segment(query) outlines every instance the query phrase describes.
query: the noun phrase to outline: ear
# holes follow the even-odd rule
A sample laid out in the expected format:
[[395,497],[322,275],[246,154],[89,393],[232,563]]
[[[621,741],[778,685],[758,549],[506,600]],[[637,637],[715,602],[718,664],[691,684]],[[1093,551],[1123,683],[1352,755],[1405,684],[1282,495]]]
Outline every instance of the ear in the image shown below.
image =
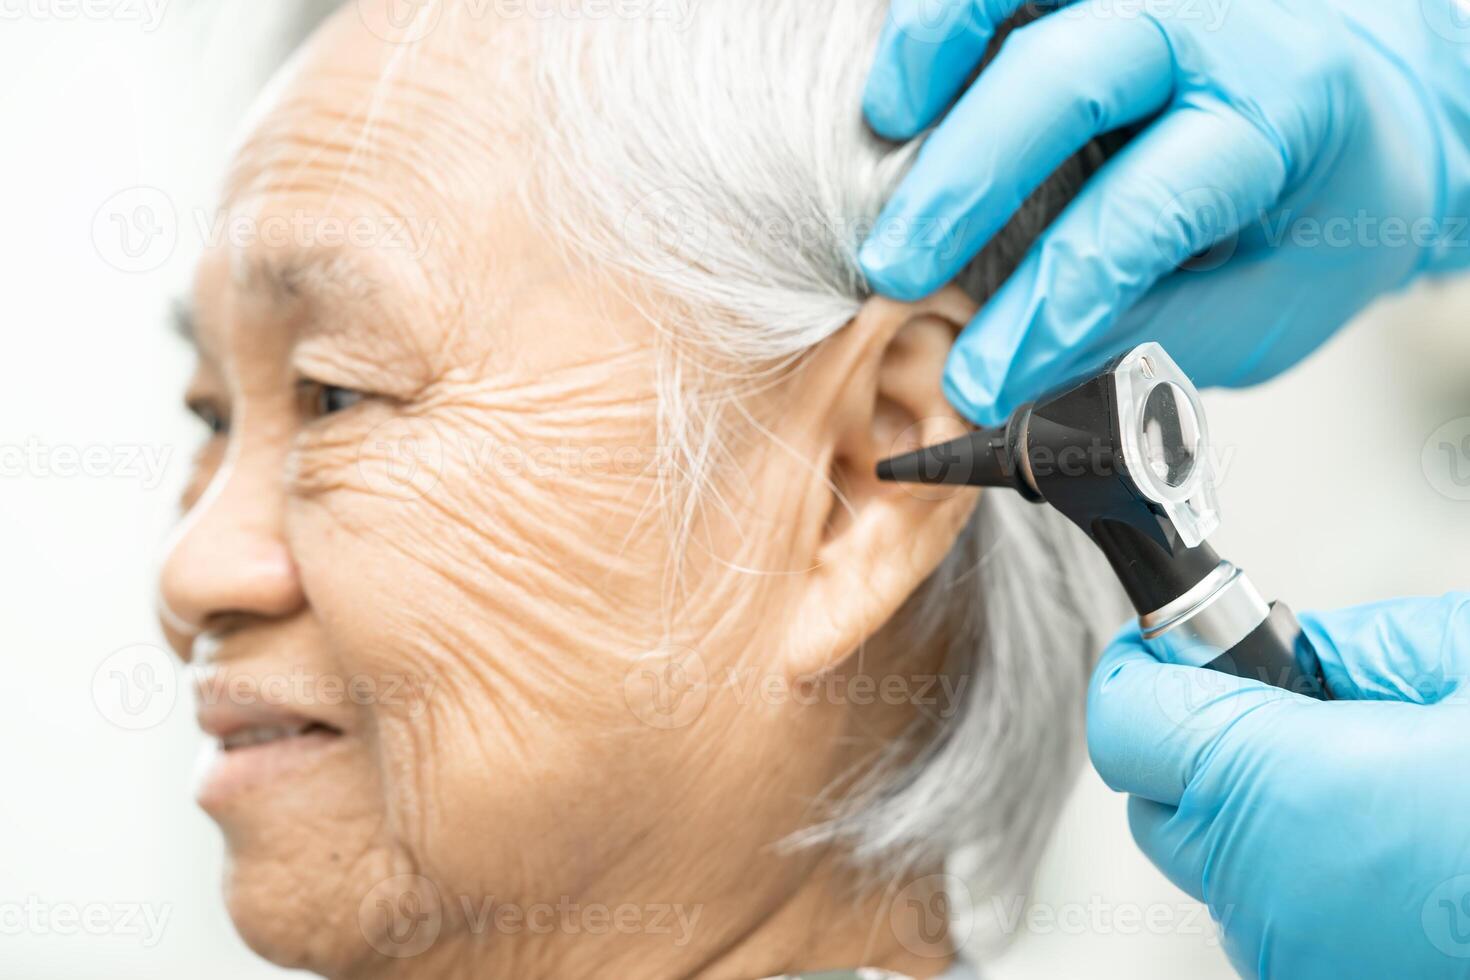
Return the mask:
[[943,397],[942,374],[956,335],[976,313],[976,303],[952,285],[917,303],[903,303],[880,297],[870,298],[850,324],[815,351],[798,380],[803,413],[814,411],[807,421],[827,460],[830,483],[802,520],[820,520],[818,527],[803,527],[800,540],[811,543],[810,572],[802,577],[783,665],[790,680],[809,678],[835,668],[887,623],[950,551],[974,509],[980,491],[968,488],[908,486],[877,481],[874,468],[881,459],[962,435],[971,428]]

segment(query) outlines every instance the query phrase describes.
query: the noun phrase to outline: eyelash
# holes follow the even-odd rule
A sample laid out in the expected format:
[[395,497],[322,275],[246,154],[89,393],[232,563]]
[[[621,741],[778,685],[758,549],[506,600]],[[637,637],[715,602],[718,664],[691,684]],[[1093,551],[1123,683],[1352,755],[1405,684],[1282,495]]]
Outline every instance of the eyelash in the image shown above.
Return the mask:
[[[364,393],[349,388],[304,379],[297,384],[298,403],[304,415],[308,418],[315,418],[346,411],[354,407],[367,397]],[[348,404],[332,406],[332,402],[339,396],[347,396]]]
[[229,420],[225,412],[210,400],[200,399],[186,403],[187,410],[206,426],[209,430],[211,437],[215,437],[227,435],[229,431]]
[[[360,403],[367,395],[353,389],[302,379],[297,386],[297,401],[302,411],[309,419],[346,411]],[[227,413],[210,399],[197,399],[186,403],[186,409],[208,428],[211,437],[228,436],[230,429],[230,423]],[[333,406],[331,402],[345,395],[349,403]]]

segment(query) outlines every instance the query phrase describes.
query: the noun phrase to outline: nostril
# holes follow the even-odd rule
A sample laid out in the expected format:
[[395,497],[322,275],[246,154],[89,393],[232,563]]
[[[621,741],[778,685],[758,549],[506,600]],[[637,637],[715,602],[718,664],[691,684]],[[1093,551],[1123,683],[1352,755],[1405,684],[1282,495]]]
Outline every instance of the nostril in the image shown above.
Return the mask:
[[192,662],[195,642],[202,631],[198,626],[187,621],[171,609],[160,594],[156,603],[156,612],[166,640],[177,657],[186,664]]
[[254,619],[274,619],[292,615],[304,605],[304,595],[295,563],[281,538],[241,523],[227,523],[222,514],[192,526],[177,539],[161,570],[159,616],[165,628],[188,638],[202,631],[213,633],[229,632]]
[[239,610],[225,610],[210,614],[202,625],[201,632],[208,633],[211,637],[224,638],[244,628],[250,623],[261,619],[260,614]]

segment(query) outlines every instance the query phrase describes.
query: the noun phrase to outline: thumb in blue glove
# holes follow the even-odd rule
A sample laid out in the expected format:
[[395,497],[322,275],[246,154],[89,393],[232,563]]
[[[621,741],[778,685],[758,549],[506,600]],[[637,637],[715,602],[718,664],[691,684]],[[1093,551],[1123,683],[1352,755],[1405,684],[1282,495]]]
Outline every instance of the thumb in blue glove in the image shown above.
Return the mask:
[[1434,599],[1405,599],[1301,618],[1337,701],[1321,702],[1221,673],[1158,662],[1142,646],[1135,626],[1121,634],[1104,654],[1089,692],[1088,742],[1093,764],[1110,787],[1130,794],[1129,821],[1139,847],[1176,885],[1206,904],[1221,926],[1224,949],[1242,976],[1285,979],[1470,977],[1470,684],[1470,595],[1451,595]]

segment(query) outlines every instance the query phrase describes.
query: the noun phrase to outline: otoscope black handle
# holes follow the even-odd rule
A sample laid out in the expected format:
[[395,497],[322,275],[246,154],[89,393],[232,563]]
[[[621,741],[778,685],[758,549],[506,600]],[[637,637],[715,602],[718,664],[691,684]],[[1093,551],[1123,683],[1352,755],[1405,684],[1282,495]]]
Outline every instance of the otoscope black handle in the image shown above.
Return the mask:
[[1270,606],[1270,614],[1250,633],[1226,653],[1205,665],[1209,669],[1263,682],[1283,689],[1322,700],[1330,699],[1330,692],[1323,678],[1317,656],[1291,609],[1283,602],[1272,602]]
[[[1107,557],[1136,610],[1149,648],[1165,662],[1202,666],[1321,699],[1329,697],[1317,657],[1290,608],[1281,602],[1266,604],[1242,572],[1222,560],[1208,543],[1168,551],[1133,525],[1101,519],[1091,524],[1091,537]],[[1224,653],[1209,659],[1210,652],[1225,649]]]

